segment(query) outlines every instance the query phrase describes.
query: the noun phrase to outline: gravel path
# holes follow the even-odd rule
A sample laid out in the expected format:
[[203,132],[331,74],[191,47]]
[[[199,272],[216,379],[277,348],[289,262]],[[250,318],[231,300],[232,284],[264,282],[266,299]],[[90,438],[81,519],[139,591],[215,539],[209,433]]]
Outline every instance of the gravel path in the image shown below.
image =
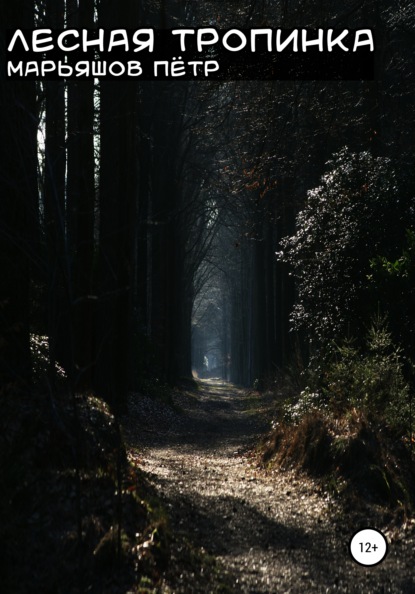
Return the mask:
[[[269,424],[266,412],[266,401],[224,382],[205,380],[195,397],[177,395],[177,403],[184,411],[180,414],[146,400],[133,399],[131,413],[126,428],[127,439],[131,448],[139,451],[146,471],[169,511],[172,536],[172,553],[169,568],[160,587],[160,592],[169,593],[215,592],[258,593],[385,593],[408,594],[415,593],[415,531],[413,527],[390,544],[389,553],[384,562],[373,568],[360,567],[348,555],[348,542],[354,532],[373,523],[365,518],[342,514],[333,501],[321,494],[315,483],[292,473],[270,472],[259,470],[247,453],[247,448]],[[193,563],[189,556],[189,550],[194,555]]]

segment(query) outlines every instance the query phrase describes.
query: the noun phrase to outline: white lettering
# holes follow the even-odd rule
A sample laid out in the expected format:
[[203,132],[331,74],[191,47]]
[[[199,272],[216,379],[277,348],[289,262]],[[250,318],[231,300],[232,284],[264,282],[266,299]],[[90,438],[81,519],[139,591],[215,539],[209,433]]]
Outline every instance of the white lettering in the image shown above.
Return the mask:
[[56,70],[56,65],[54,61],[50,60],[46,60],[41,63],[41,75],[43,78],[47,74]]
[[98,51],[103,52],[104,50],[104,30],[99,28],[98,33],[98,38],[89,40],[88,37],[88,30],[84,29],[82,31],[82,48],[83,52],[87,52],[90,47],[98,47]]
[[28,61],[26,65],[25,76],[27,76],[31,74],[35,74],[38,78],[39,74],[39,67],[37,62],[35,61]]
[[294,30],[285,40],[286,41],[281,42],[281,33],[283,32],[278,28],[276,38],[276,51],[281,52],[291,43],[293,43],[293,51],[298,53],[298,29]]
[[[126,69],[124,64],[118,61],[115,61],[110,64],[109,68],[109,72],[112,76],[116,77],[120,76],[124,74]],[[115,68],[120,68],[119,72],[116,71]]]
[[193,67],[193,76],[198,76],[198,66],[203,66],[204,62],[202,61],[190,61],[189,60],[188,65]]
[[58,47],[63,51],[68,52],[73,51],[79,48],[81,44],[77,43],[72,46],[64,45],[63,40],[70,35],[72,35],[77,38],[79,38],[79,31],[78,31],[74,29],[70,29],[61,33],[58,37],[57,40]]
[[[211,45],[215,44],[219,40],[219,36],[216,30],[212,28],[207,28],[203,29],[199,29],[197,32],[197,48],[198,52],[203,52],[203,46],[207,45]],[[210,39],[205,39],[204,36],[206,35],[210,35]]]
[[129,61],[128,64],[128,76],[140,76],[143,72],[140,62],[133,61]]
[[[235,52],[239,51],[244,48],[247,44],[247,40],[245,35],[240,31],[236,29],[233,29],[229,31],[224,35],[222,42],[225,48],[229,51]],[[240,41],[240,45],[236,47],[230,46],[228,42],[229,37],[233,36],[232,35],[239,37]]]
[[19,38],[22,43],[25,50],[25,51],[29,51],[29,47],[25,38],[22,31],[19,28],[14,34],[10,43],[7,49],[8,53],[9,52],[13,51],[15,43]]
[[219,63],[216,61],[207,61],[205,64],[205,76],[209,76],[209,73],[218,71],[219,69]]
[[161,66],[165,68],[164,76],[168,76],[168,62],[166,61],[155,61],[154,64],[154,76],[157,77],[158,75],[158,67]]
[[[133,38],[133,43],[137,46],[134,50],[134,52],[138,52],[148,48],[149,53],[154,51],[154,31],[151,29],[139,29],[134,33]],[[138,39],[142,35],[147,35],[149,39],[145,40]]]
[[[125,29],[111,30],[110,38],[108,46],[108,52],[112,51],[113,47],[124,46],[125,51],[129,51],[129,43],[127,33]],[[117,36],[121,38],[117,40]]]
[[256,29],[251,31],[251,50],[252,52],[256,52],[256,37],[260,35],[266,35],[267,37],[267,51],[270,52],[272,51],[272,33],[271,29]]
[[[369,45],[370,47],[370,51],[373,52],[374,50],[374,42],[372,32],[370,29],[363,29],[361,30],[356,31],[355,41],[353,49],[353,53],[354,52],[358,49],[357,48],[362,46]],[[367,37],[362,40],[361,39],[362,35],[363,36]]]
[[[58,73],[60,77],[64,78],[68,78],[72,76],[73,74],[73,67],[60,61],[58,64]],[[64,69],[67,69],[66,74],[64,70]]]
[[186,35],[190,34],[194,34],[196,32],[192,29],[183,29],[181,30],[172,30],[172,35],[179,35],[180,39],[180,50],[184,52],[185,50],[186,52],[185,39]]
[[324,33],[323,29],[318,29],[318,38],[313,40],[309,40],[307,39],[308,31],[304,29],[302,31],[302,48],[303,52],[307,52],[307,47],[314,46],[318,46],[320,52],[324,52],[323,39],[323,33]]
[[107,72],[107,62],[105,61],[93,61],[91,66],[92,66],[91,72],[92,76],[97,77],[102,76],[106,76]]
[[[32,48],[34,52],[46,52],[54,48],[53,44],[50,44],[53,40],[51,36],[50,37],[51,29],[41,29],[33,31],[32,36]],[[47,37],[42,38],[45,34]],[[49,44],[50,45],[44,45]]]
[[335,45],[339,45],[343,51],[350,51],[347,47],[343,45],[342,40],[343,39],[348,35],[348,31],[347,29],[345,30],[338,36],[333,40],[333,34],[334,30],[329,28],[328,33],[327,44],[328,52],[332,52],[332,50]]
[[90,62],[86,61],[80,61],[75,65],[76,77],[84,76],[88,77],[90,72]]
[[182,58],[175,59],[177,58],[173,58],[173,62],[171,65],[171,72],[172,76],[181,76],[185,75],[185,71],[184,62],[180,59]]
[[14,74],[16,74],[20,76],[23,76],[23,63],[21,60],[15,67],[11,61],[8,61],[7,66],[7,76],[10,77]]

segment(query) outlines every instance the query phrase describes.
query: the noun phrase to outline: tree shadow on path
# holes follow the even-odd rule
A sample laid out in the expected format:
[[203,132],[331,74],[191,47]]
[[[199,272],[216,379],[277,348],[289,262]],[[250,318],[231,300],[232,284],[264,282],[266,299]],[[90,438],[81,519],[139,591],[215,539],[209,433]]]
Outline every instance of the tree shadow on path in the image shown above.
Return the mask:
[[[415,586],[412,568],[412,550],[409,544],[390,554],[376,570],[360,567],[351,560],[348,551],[348,543],[351,536],[349,523],[343,524],[332,515],[319,515],[324,506],[319,497],[306,492],[281,475],[269,480],[255,470],[241,454],[266,428],[269,421],[264,413],[264,402],[257,393],[245,391],[224,382],[204,380],[196,394],[180,401],[182,412],[167,432],[152,431],[144,445],[146,468],[169,512],[172,537],[172,562],[166,580],[174,592],[186,594],[193,592],[302,593],[306,592],[361,593],[379,594],[386,592],[398,594],[415,592]],[[209,576],[182,559],[179,552],[186,548],[195,551],[204,551],[218,562],[215,570]]]

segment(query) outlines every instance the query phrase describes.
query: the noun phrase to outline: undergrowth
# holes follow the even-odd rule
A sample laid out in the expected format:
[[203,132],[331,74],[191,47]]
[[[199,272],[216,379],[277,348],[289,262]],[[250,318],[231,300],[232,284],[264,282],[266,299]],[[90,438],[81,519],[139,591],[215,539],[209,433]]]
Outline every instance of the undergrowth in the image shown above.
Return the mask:
[[412,514],[415,504],[415,476],[412,455],[414,436],[412,424],[412,395],[404,370],[405,361],[401,350],[393,344],[385,319],[376,317],[367,335],[366,344],[359,348],[352,339],[333,349],[331,356],[308,373],[308,386],[295,398],[291,397],[281,402],[269,436],[262,446],[262,461],[264,465],[277,464],[284,468],[296,467],[320,478],[330,492],[346,502],[350,499],[402,511],[404,515]]
[[19,594],[34,592],[74,593],[87,591],[92,593],[140,591],[142,581],[154,588],[168,560],[168,531],[167,520],[157,499],[140,468],[138,457],[127,456],[117,423],[104,401],[90,395],[72,397],[65,393],[55,396],[45,393],[28,393],[18,395],[3,395],[0,429],[1,436],[0,463],[1,478],[0,509],[2,520],[0,527],[0,572],[2,576],[2,593]]

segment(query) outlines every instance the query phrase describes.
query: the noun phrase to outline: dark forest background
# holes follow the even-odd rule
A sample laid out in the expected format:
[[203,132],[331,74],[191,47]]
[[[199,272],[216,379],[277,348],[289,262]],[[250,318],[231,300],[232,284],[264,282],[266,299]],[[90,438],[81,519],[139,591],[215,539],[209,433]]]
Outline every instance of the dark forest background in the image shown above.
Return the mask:
[[[6,592],[85,591],[86,583],[96,583],[96,592],[104,591],[100,578],[108,568],[105,544],[115,542],[119,562],[124,542],[135,543],[134,525],[147,522],[149,493],[137,495],[132,470],[127,470],[118,419],[134,394],[165,398],[174,387],[197,388],[195,378],[218,377],[261,392],[267,390],[285,398],[280,418],[295,428],[309,411],[317,411],[329,419],[347,418],[321,434],[317,459],[339,427],[357,423],[337,449],[349,452],[343,468],[354,469],[357,450],[345,447],[359,434],[359,458],[375,471],[388,501],[410,501],[409,490],[399,482],[401,451],[383,459],[376,436],[392,435],[389,442],[411,450],[414,439],[412,417],[415,306],[414,79],[414,4],[408,0],[286,0],[197,1],[193,0],[12,0],[1,3],[1,56],[5,56],[5,29],[42,27],[111,28],[215,26],[219,28],[294,27],[373,28],[377,45],[374,81],[163,82],[117,81],[7,81],[2,67],[0,119],[0,392],[2,399],[0,468],[4,486],[0,494],[0,570],[6,572]],[[143,569],[156,581],[155,567],[165,559],[158,550],[158,560]],[[42,570],[41,542],[49,559],[48,572]],[[316,435],[320,420],[302,435]],[[277,429],[273,449],[282,441]],[[373,421],[371,442],[365,432]]]
[[413,248],[413,12],[409,3],[369,2],[255,2],[218,4],[214,2],[59,2],[11,2],[2,9],[8,27],[172,27],[213,23],[219,27],[281,26],[374,27],[376,38],[376,79],[368,82],[228,82],[224,83],[107,81],[2,82],[2,189],[1,214],[2,305],[1,382],[18,390],[34,382],[33,347],[37,337],[47,337],[48,382],[54,384],[57,364],[63,369],[74,389],[94,389],[114,405],[125,403],[128,390],[154,380],[173,382],[192,375],[192,366],[202,372],[209,366],[226,378],[243,385],[266,381],[299,357],[304,366],[335,339],[356,334],[359,341],[373,314],[387,314],[394,339],[412,356]]

